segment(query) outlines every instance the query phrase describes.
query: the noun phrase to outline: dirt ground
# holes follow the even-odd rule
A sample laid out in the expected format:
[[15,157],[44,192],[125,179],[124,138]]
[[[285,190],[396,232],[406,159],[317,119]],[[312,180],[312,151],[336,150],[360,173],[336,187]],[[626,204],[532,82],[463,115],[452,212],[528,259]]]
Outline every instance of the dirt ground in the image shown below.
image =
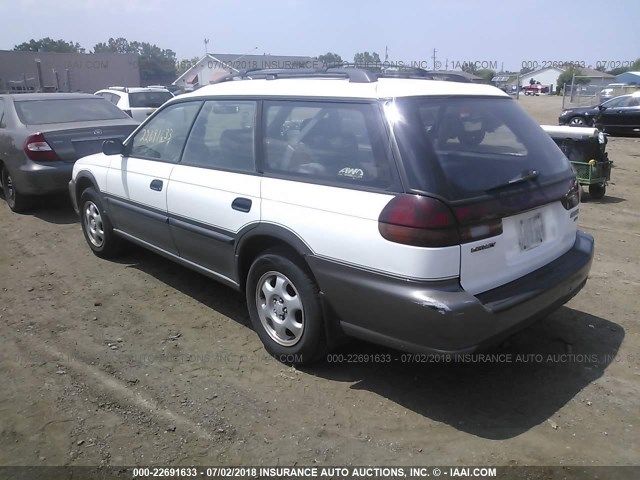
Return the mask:
[[[595,236],[597,250],[589,281],[580,294],[551,316],[522,332],[492,353],[510,354],[518,361],[450,363],[350,363],[322,362],[310,368],[292,369],[268,357],[251,328],[242,295],[137,247],[116,261],[105,261],[91,255],[67,198],[47,199],[32,214],[13,215],[4,202],[0,202],[0,465],[187,465],[196,464],[363,465],[638,465],[640,441],[640,139],[612,138],[608,148],[615,165],[606,198],[591,202],[586,194],[580,212],[580,227]],[[522,97],[519,102],[541,123],[556,124],[561,99],[554,97]],[[386,352],[399,359],[401,354],[358,341],[340,348],[339,353]]]

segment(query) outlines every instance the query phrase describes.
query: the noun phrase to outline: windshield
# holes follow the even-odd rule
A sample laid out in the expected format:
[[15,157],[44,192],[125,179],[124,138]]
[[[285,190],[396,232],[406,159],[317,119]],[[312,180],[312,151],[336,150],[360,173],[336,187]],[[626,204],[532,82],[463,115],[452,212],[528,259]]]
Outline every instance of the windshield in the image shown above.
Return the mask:
[[[545,183],[571,177],[573,173],[569,162],[552,140],[513,100],[505,98],[433,97],[407,97],[388,103],[385,108],[393,127],[411,188],[437,194],[453,201],[466,199],[487,194],[489,190],[523,176],[534,170],[539,174],[531,182]],[[520,188],[529,184],[519,183]]]
[[173,97],[171,93],[167,91],[154,91],[152,92],[137,92],[129,94],[129,103],[131,108],[157,108]]
[[72,99],[66,98],[43,100],[25,100],[15,101],[16,111],[21,122],[27,125],[34,125],[107,120],[129,118],[123,111],[104,99],[97,98],[80,98]]

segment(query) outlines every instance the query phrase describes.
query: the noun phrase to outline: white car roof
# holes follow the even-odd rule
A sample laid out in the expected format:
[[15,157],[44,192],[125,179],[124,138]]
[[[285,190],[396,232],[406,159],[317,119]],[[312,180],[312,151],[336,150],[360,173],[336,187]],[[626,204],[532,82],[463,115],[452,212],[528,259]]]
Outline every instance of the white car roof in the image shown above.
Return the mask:
[[370,83],[363,83],[351,82],[347,79],[323,78],[284,78],[282,79],[262,79],[229,81],[205,86],[193,92],[180,95],[180,98],[191,97],[220,96],[280,96],[348,98],[376,99],[415,96],[456,95],[487,96],[510,96],[499,89],[490,85],[444,81],[416,79],[382,78]]

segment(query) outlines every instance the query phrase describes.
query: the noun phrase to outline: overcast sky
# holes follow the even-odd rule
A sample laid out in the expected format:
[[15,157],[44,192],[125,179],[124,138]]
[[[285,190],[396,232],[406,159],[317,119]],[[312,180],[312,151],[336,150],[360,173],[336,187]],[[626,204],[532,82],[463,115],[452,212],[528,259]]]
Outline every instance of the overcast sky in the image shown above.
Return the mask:
[[543,1],[451,0],[439,1],[417,0],[33,0],[0,0],[2,24],[0,31],[0,49],[10,50],[18,43],[47,36],[77,42],[90,51],[96,43],[121,36],[131,40],[146,41],[175,51],[179,60],[204,55],[204,38],[209,38],[208,52],[243,54],[247,52],[315,56],[332,50],[351,62],[356,51],[377,51],[384,60],[385,45],[389,47],[389,59],[428,63],[427,68],[432,68],[433,48],[444,69],[448,58],[450,68],[464,61],[482,62],[518,71],[524,62],[545,62],[583,61],[595,67],[597,62],[608,62],[607,69],[640,57],[640,0],[605,0]]

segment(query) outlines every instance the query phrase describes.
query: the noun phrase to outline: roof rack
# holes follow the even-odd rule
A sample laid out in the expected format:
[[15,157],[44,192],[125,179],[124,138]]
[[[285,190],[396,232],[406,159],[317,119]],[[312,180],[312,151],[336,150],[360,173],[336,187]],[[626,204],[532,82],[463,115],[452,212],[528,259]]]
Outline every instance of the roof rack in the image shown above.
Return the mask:
[[468,79],[461,75],[447,73],[433,72],[418,68],[368,69],[359,67],[354,64],[343,64],[339,67],[327,67],[319,69],[259,69],[245,70],[227,75],[212,82],[214,84],[238,80],[264,79],[269,80],[288,78],[340,78],[347,79],[352,83],[374,83],[380,78],[398,78],[432,80],[440,80],[469,83]]
[[324,69],[258,69],[244,70],[237,73],[233,73],[218,79],[211,83],[220,83],[233,80],[256,79],[265,79],[270,80],[288,78],[345,78],[354,83],[369,83],[377,81],[377,76],[373,73],[367,70],[346,69],[334,68]]

